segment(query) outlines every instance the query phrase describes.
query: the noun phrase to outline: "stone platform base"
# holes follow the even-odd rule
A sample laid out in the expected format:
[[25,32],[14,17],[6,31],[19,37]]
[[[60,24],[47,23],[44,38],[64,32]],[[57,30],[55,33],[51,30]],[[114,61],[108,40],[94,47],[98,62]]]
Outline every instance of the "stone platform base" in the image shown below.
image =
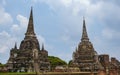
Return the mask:
[[50,73],[46,73],[34,74],[35,75],[99,75],[96,73],[84,72],[75,72],[73,73],[74,72],[69,73],[71,72],[64,72],[66,73],[60,72],[54,72],[56,73],[52,72]]

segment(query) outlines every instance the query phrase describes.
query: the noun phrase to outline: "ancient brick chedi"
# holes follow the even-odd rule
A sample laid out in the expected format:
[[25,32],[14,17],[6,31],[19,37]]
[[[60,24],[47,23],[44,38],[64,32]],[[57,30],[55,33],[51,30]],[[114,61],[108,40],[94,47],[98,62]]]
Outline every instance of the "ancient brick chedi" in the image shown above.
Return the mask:
[[116,58],[112,57],[111,56],[111,60],[108,59],[110,59],[108,54],[102,54],[98,55],[93,46],[93,45],[89,40],[86,27],[85,20],[84,18],[83,23],[83,28],[81,41],[78,45],[75,51],[74,53],[73,51],[73,58],[72,62],[71,67],[77,67],[81,70],[80,71],[86,72],[84,71],[89,72],[102,72],[102,71],[106,73],[106,75],[110,74],[111,75],[111,74],[116,75],[120,74],[120,63]]
[[96,70],[97,71],[99,66],[100,66],[98,59],[98,55],[96,51],[95,51],[93,46],[91,42],[89,40],[86,28],[85,20],[83,20],[83,28],[81,41],[78,45],[78,46],[75,51],[74,53],[73,51],[73,62],[74,66],[75,66],[79,67],[81,71],[89,71]]
[[34,31],[34,27],[33,18],[32,7],[31,10],[29,20],[27,31],[26,31],[24,40],[22,41],[21,42],[19,49],[17,49],[17,45],[15,43],[15,47],[10,50],[10,57],[7,63],[8,69],[9,71],[14,72],[33,72],[42,70],[47,69],[49,68],[48,53],[44,48],[44,45],[42,45],[42,49],[40,49],[40,46],[38,40]]

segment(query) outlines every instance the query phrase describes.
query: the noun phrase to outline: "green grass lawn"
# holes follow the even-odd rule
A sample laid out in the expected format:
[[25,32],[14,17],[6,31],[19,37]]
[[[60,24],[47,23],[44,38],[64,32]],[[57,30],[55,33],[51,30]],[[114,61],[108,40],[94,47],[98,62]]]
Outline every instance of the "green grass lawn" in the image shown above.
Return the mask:
[[0,73],[0,75],[34,75],[36,73]]

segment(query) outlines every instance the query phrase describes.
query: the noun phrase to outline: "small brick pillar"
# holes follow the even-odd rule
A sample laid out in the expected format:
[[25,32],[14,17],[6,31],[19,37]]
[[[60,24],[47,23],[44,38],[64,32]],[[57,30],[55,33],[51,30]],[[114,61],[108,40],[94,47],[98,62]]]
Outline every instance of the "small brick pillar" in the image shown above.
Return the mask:
[[110,70],[109,73],[109,75],[118,75],[117,70],[113,69],[115,70]]
[[106,75],[106,72],[104,70],[100,70],[98,73],[98,75]]

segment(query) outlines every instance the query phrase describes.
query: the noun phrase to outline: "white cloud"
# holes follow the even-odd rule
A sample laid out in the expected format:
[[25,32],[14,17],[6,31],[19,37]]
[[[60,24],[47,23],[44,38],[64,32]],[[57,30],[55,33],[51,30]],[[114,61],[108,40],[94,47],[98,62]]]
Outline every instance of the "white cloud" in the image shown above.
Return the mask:
[[4,38],[9,38],[10,36],[7,32],[3,31],[0,33],[1,39]]
[[[2,31],[0,34],[0,39],[1,37],[0,42],[1,40],[0,47],[0,53],[4,53],[9,50],[13,47],[15,42],[20,42],[20,39],[19,39],[22,34],[22,37],[25,31],[27,26],[28,20],[27,18],[19,14],[20,15],[17,15],[16,19],[17,19],[19,24],[13,24],[10,29],[12,30],[8,33],[7,31]],[[4,21],[7,22],[7,20]],[[1,23],[2,23],[2,22],[1,21]],[[8,29],[8,31],[9,31],[9,30]],[[8,52],[8,54],[9,54],[9,53]]]
[[12,48],[13,48],[17,38],[11,36],[8,32],[4,31],[0,32],[0,39],[1,37],[0,42],[0,59],[1,63],[6,63],[9,57],[11,47]]
[[13,44],[13,42],[14,44],[16,39],[11,36],[8,32],[4,31],[3,31],[1,32],[0,33],[0,42],[1,40],[0,45],[0,53],[4,53],[8,51],[11,46],[12,48]]
[[107,28],[102,31],[102,35],[108,39],[116,39],[120,38],[120,32],[112,29]]
[[68,7],[72,4],[72,0],[60,0],[62,4],[66,7]]
[[[113,13],[115,17],[119,17],[118,19],[120,19],[120,17],[118,16],[120,11],[118,10],[120,9],[119,6],[114,3],[110,1],[99,0],[99,1],[94,2],[94,0],[35,0],[34,2],[46,3],[52,10],[57,12],[57,13],[61,14],[61,16],[69,17],[70,16],[74,17],[75,15],[76,19],[78,17],[84,16],[89,17],[89,19],[88,17],[89,21],[93,21],[97,19],[101,22],[105,22],[102,20],[106,20],[104,18],[111,16]],[[71,15],[66,15],[66,16],[63,14],[69,14]],[[112,11],[114,10],[115,12]]]
[[24,34],[25,31],[27,27],[28,23],[28,19],[25,17],[19,14],[18,13],[17,17],[16,17],[19,23],[20,24],[13,24],[11,28],[12,33],[16,34],[14,35],[19,35]]
[[18,14],[17,16],[17,20],[20,22],[20,26],[24,28],[26,28],[28,23],[28,21],[27,17],[21,16],[23,15]]
[[9,24],[13,22],[13,20],[10,14],[5,11],[4,8],[0,6],[0,25],[5,25]]
[[20,31],[19,25],[15,24],[13,24],[11,28],[12,31]]
[[74,14],[72,15],[77,15],[81,13],[83,14],[82,11],[83,13],[84,11],[84,15],[82,15],[83,17],[86,13],[89,14],[87,12],[91,11],[92,12],[94,10],[99,10],[98,7],[98,6],[100,2],[97,4],[90,3],[92,2],[89,0],[32,0],[35,2],[39,2],[43,3],[41,2],[48,4],[52,10],[62,12],[60,11],[64,12],[69,11],[67,12]]

